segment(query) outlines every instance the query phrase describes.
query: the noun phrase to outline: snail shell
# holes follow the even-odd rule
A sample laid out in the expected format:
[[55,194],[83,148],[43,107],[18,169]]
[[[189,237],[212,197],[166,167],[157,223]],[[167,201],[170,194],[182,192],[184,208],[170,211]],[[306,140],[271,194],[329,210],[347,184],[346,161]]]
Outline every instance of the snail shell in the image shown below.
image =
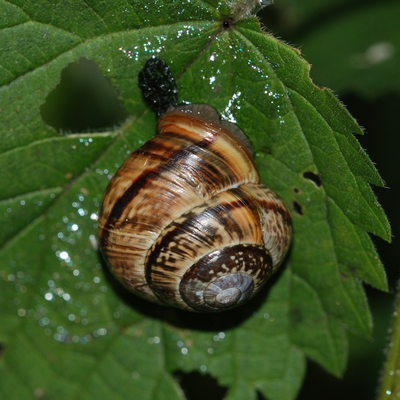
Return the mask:
[[292,229],[290,215],[282,200],[272,191],[259,183],[260,178],[251,154],[248,139],[236,125],[221,121],[217,112],[212,107],[201,105],[188,105],[168,111],[159,119],[156,136],[130,155],[109,183],[102,202],[99,218],[99,235],[102,252],[114,275],[130,290],[151,301],[192,311],[203,312],[221,311],[238,305],[254,295],[281,263],[290,245]]

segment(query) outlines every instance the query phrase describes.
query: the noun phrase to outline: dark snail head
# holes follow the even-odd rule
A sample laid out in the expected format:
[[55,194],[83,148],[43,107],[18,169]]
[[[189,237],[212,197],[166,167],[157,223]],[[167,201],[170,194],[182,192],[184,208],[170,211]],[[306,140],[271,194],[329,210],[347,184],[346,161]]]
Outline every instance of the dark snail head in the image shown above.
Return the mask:
[[146,63],[143,69],[139,73],[139,86],[142,92],[143,97],[148,105],[156,114],[158,118],[169,109],[177,104],[178,96],[177,86],[174,78],[167,64],[162,60],[154,56],[153,55]]

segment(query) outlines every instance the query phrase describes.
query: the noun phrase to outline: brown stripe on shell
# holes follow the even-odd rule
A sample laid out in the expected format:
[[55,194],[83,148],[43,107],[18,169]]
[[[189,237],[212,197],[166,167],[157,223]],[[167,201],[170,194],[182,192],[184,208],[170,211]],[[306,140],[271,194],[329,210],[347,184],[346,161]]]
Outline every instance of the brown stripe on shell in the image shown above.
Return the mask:
[[[193,142],[200,141],[205,141],[209,143],[208,147],[211,153],[224,160],[224,164],[233,175],[239,177],[243,175],[244,170],[252,170],[252,176],[245,182],[237,182],[237,184],[249,182],[259,183],[259,178],[258,171],[253,159],[252,155],[242,141],[225,126],[218,123],[188,114],[184,112],[174,111],[165,114],[160,120],[157,127],[159,135],[163,135],[166,132],[173,132],[181,135],[187,138],[191,137]],[[224,169],[219,172],[227,172]],[[216,136],[219,140],[215,140]]]
[[241,185],[244,191],[252,195],[256,199],[261,211],[260,216],[263,229],[263,241],[265,246],[271,254],[273,261],[273,269],[276,270],[282,262],[287,252],[290,245],[292,234],[292,221],[289,213],[281,198],[275,192],[263,185],[252,184],[250,183],[246,185]]
[[[124,217],[125,212],[133,198],[137,196],[141,190],[151,186],[152,182],[157,179],[161,180],[167,175],[178,177],[187,184],[188,188],[192,189],[196,194],[205,199],[229,187],[233,184],[239,184],[247,182],[258,182],[259,177],[251,158],[243,161],[243,151],[236,152],[237,159],[233,159],[234,152],[238,150],[233,148],[230,152],[225,142],[211,130],[205,140],[193,142],[199,136],[193,135],[192,140],[188,140],[189,131],[180,132],[187,137],[181,137],[176,133],[162,131],[163,136],[157,136],[148,142],[129,157],[117,173],[114,179],[115,183],[111,182],[106,192],[102,207],[104,217],[108,215],[106,226],[112,226],[117,221]],[[219,147],[223,147],[226,151],[218,153]],[[214,143],[218,144],[217,148],[212,147]],[[118,190],[115,189],[118,183]]]
[[[258,182],[259,177],[253,161],[248,152],[237,140],[230,137],[225,128],[220,128],[213,122],[203,133],[196,132],[202,124],[194,116],[184,117],[185,123],[174,125],[169,118],[174,114],[167,114],[168,125],[164,125],[164,118],[160,118],[158,134],[127,159],[110,182],[104,196],[99,216],[99,234],[102,251],[112,271],[128,287],[148,298],[156,299],[147,285],[144,272],[146,254],[163,229],[180,216],[195,206],[202,204],[210,197],[233,186],[252,181]],[[193,126],[195,133],[189,133]]]
[[195,208],[173,222],[163,231],[151,250],[146,263],[146,278],[151,288],[161,298],[167,298],[167,302],[177,305],[181,305],[182,301],[179,294],[179,284],[186,271],[191,265],[195,264],[208,253],[221,250],[225,247],[243,244],[249,244],[263,247],[264,230],[269,228],[262,225],[262,209],[260,209],[257,197],[264,192],[257,189],[255,197],[247,185],[242,185],[238,188],[220,193],[209,200],[203,205]]

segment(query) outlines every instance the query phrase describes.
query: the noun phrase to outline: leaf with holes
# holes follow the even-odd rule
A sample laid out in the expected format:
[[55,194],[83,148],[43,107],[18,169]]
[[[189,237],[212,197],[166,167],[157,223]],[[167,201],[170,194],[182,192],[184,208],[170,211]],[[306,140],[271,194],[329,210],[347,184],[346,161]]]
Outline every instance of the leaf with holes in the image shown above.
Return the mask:
[[[301,384],[308,356],[336,375],[343,374],[347,349],[345,327],[368,337],[372,322],[360,279],[382,290],[387,289],[384,271],[367,232],[390,240],[390,228],[369,184],[383,185],[377,171],[354,137],[363,131],[329,90],[317,88],[309,79],[309,65],[300,57],[299,52],[262,31],[257,20],[233,2],[232,10],[221,0],[128,2],[78,1],[56,4],[23,1],[2,3],[0,42],[2,46],[1,70],[0,157],[1,214],[0,251],[1,358],[0,393],[3,399],[52,398],[68,399],[111,398],[169,399],[183,399],[182,390],[172,375],[178,371],[208,373],[227,389],[227,399],[256,398],[256,391],[273,400],[294,399]],[[96,247],[97,215],[103,192],[109,180],[127,155],[154,134],[156,119],[143,102],[137,83],[138,73],[149,57],[155,54],[167,62],[177,80],[180,101],[212,104],[225,119],[236,121],[252,141],[263,182],[281,195],[292,211],[295,238],[287,262],[261,294],[242,307],[219,315],[195,315],[150,304],[126,292],[107,271]],[[74,96],[72,106],[56,91],[61,87],[71,88],[64,80],[69,68],[96,64],[93,75],[103,74],[100,95],[87,85],[83,95]],[[81,111],[82,104],[100,102],[105,93],[118,94],[119,105],[114,97],[102,110],[114,107],[117,111],[97,125]],[[56,113],[69,121],[54,122]],[[87,77],[80,84],[90,84]],[[61,103],[62,111],[53,107]]]

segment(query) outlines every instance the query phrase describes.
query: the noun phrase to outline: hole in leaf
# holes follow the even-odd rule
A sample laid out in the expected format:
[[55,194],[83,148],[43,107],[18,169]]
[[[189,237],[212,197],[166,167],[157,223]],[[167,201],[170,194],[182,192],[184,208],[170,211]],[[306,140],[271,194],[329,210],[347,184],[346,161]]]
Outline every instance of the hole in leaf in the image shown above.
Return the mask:
[[174,374],[175,379],[180,385],[184,393],[187,400],[221,400],[225,398],[228,388],[219,386],[215,378],[214,378],[208,374],[203,375],[196,371],[194,372],[187,373],[180,371],[176,371]]
[[293,201],[293,208],[294,212],[298,214],[299,215],[303,215],[303,210],[301,205],[297,201]]
[[320,175],[313,173],[315,172],[308,171],[303,173],[303,177],[308,180],[312,181],[317,187],[320,187],[322,185],[322,181]]
[[301,192],[301,190],[299,188],[295,187],[296,188],[293,188],[294,193],[296,194],[300,194]]
[[267,400],[267,399],[262,393],[257,390],[256,391],[257,400]]
[[5,348],[4,344],[0,343],[0,359],[3,357]]
[[127,118],[127,114],[118,100],[116,91],[109,80],[104,77],[98,66],[94,61],[84,58],[80,58],[77,62],[73,62],[63,69],[61,73],[60,82],[53,91],[49,93],[44,104],[42,105],[40,110],[43,120],[49,125],[62,132],[74,133],[108,129],[120,125]]

